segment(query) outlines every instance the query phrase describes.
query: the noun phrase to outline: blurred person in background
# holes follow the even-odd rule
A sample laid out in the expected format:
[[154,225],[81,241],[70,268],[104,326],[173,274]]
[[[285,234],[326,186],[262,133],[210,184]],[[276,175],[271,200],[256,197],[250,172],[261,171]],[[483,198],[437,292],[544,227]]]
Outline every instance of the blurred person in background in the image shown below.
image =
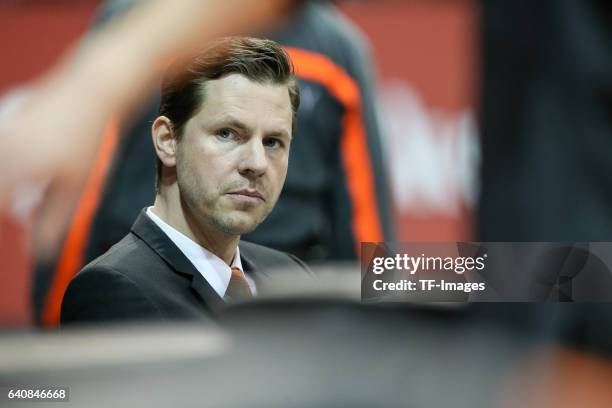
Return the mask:
[[155,205],[142,210],[127,236],[77,274],[69,285],[62,303],[62,323],[152,319],[198,319],[211,315],[226,303],[249,299],[254,295],[257,283],[269,278],[269,267],[282,267],[284,273],[306,273],[306,267],[295,258],[274,250],[240,240],[241,236],[255,229],[271,211],[278,199],[286,176],[293,130],[299,104],[299,90],[294,78],[290,59],[278,44],[271,41],[245,37],[226,37],[191,57],[178,59],[168,69],[163,79],[159,115],[154,121],[151,130],[154,148],[158,159]]
[[[372,69],[365,39],[334,5],[328,2],[309,1],[300,5],[290,19],[277,29],[265,35],[282,44],[292,58],[302,93],[302,98],[286,183],[278,203],[270,215],[257,230],[245,236],[247,240],[291,253],[307,261],[355,260],[361,241],[393,241],[391,202],[383,157]],[[126,119],[118,132],[120,143],[113,149],[99,151],[97,164],[106,163],[112,167],[101,180],[96,172],[88,182],[90,194],[83,194],[64,238],[62,248],[53,257],[39,260],[35,276],[34,300],[37,317],[47,325],[58,324],[59,303],[70,279],[80,268],[106,251],[126,234],[140,210],[154,198],[155,154],[150,143],[149,127],[157,114],[158,96],[130,119]],[[96,26],[99,30],[138,3],[133,1],[108,1],[103,6]],[[112,127],[105,140],[116,138],[118,133]]]

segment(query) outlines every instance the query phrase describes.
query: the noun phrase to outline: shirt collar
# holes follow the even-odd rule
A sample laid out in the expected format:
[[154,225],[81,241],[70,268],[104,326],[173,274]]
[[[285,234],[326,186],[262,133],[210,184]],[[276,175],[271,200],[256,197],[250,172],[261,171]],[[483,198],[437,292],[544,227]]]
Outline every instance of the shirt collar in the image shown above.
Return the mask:
[[[146,212],[147,216],[166,234],[193,264],[220,297],[224,297],[227,288],[231,277],[231,268],[220,258],[168,224],[152,212],[152,207],[147,207]],[[231,267],[237,267],[243,270],[239,248],[237,245]]]

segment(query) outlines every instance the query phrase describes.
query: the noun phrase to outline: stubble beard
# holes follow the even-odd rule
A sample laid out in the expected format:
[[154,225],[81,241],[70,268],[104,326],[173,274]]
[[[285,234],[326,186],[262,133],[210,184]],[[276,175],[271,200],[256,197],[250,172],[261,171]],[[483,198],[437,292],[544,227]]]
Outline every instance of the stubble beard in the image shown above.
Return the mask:
[[280,193],[275,197],[268,197],[268,201],[258,204],[259,208],[253,208],[249,210],[249,206],[237,206],[226,196],[227,192],[247,187],[243,181],[236,180],[226,183],[222,186],[218,186],[216,190],[211,192],[198,183],[198,178],[188,171],[183,173],[183,177],[176,177],[179,187],[180,201],[187,207],[198,227],[206,229],[210,228],[231,236],[240,236],[256,229],[267,217],[274,207],[279,197]]
[[182,193],[180,198],[186,205],[199,228],[212,228],[227,235],[238,236],[249,233],[258,227],[265,219],[271,211],[273,206],[268,208],[264,202],[258,205],[267,207],[263,210],[254,208],[249,211],[248,206],[243,208],[223,205],[223,202],[229,200],[224,194],[218,193],[215,197],[211,197],[200,190],[194,193],[196,194]]
[[[233,214],[236,212],[242,212],[241,210],[233,208],[231,209],[218,209],[211,218],[211,221],[215,228],[227,234],[240,236],[251,232],[257,228],[267,217],[271,211],[272,208],[265,208],[260,215],[261,210],[255,209],[252,210],[258,214],[247,213],[246,209],[244,210],[245,214]],[[266,206],[263,202],[260,206]],[[248,217],[248,220],[240,219]]]

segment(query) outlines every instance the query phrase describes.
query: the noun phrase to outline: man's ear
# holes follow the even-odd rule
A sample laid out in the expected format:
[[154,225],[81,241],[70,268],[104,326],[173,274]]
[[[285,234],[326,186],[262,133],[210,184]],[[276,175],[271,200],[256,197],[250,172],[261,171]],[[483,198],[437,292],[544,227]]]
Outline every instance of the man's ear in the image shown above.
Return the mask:
[[165,116],[158,116],[152,124],[152,140],[157,156],[165,167],[172,167],[176,166],[176,147],[177,141],[175,132],[173,128],[171,120]]

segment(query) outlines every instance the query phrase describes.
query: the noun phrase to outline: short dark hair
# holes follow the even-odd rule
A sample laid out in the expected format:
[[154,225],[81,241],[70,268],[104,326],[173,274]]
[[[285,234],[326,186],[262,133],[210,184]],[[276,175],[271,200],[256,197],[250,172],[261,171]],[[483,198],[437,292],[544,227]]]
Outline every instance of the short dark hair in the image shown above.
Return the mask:
[[[293,129],[295,129],[296,117],[300,101],[300,95],[291,60],[288,55],[279,44],[271,40],[248,37],[225,37],[214,41],[204,48],[175,61],[167,68],[162,81],[159,115],[168,117],[171,121],[176,138],[180,140],[185,124],[201,107],[205,99],[205,89],[204,85],[207,81],[219,79],[231,74],[240,74],[254,82],[287,85],[293,113]],[[156,187],[158,190],[161,180],[162,164],[158,157]]]

